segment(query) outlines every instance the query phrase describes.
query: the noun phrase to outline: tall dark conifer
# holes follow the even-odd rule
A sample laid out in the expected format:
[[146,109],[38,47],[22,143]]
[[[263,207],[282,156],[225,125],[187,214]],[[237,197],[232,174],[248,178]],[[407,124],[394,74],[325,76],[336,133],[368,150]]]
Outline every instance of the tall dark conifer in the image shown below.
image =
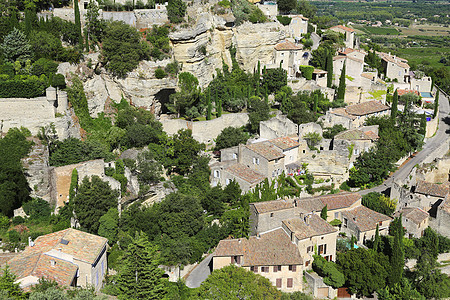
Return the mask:
[[344,100],[345,98],[346,82],[345,84],[346,74],[346,64],[344,63],[341,73],[339,81],[338,91],[337,92],[337,99],[340,100]]
[[80,16],[80,12],[79,7],[78,0],[73,0],[74,2],[74,10],[75,22],[77,33],[77,38],[78,38],[77,42],[80,44],[84,43],[83,42],[82,35],[81,21]]
[[405,261],[403,242],[404,231],[401,220],[401,214],[400,217],[395,218],[391,225],[393,230],[393,244],[392,253],[390,258],[391,266],[391,271],[388,278],[389,284],[392,288],[395,284],[400,283],[403,276]]
[[326,71],[328,72],[327,75],[327,87],[331,88],[333,80],[333,57],[330,49],[328,52],[326,63]]
[[376,229],[374,241],[373,245],[373,249],[376,253],[377,252],[380,250],[380,241],[379,230],[379,226],[377,223]]
[[393,97],[391,109],[391,119],[394,123],[395,121],[397,116],[398,110],[398,93],[397,89],[396,89],[393,95]]
[[434,103],[434,111],[433,118],[435,118],[437,116],[439,103],[439,89],[437,89],[436,95]]

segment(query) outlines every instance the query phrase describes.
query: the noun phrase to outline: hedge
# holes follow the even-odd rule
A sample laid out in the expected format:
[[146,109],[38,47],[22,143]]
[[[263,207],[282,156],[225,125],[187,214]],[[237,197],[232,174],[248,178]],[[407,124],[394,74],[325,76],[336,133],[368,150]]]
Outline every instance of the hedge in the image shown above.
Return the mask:
[[12,80],[0,81],[0,98],[31,98],[38,97],[44,95],[45,90],[47,87],[47,79],[38,78],[34,76],[24,80],[16,79]]
[[302,74],[302,76],[308,80],[310,80],[312,79],[312,75],[314,71],[314,67],[312,66],[300,65],[299,68]]
[[290,24],[292,19],[290,17],[286,16],[280,16],[282,15],[278,16],[277,15],[277,20],[283,25],[285,26]]

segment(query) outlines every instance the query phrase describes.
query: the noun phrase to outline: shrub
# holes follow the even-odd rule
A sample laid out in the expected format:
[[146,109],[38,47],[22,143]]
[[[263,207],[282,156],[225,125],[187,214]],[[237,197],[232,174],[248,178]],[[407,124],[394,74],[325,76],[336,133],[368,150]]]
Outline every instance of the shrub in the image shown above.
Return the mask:
[[33,76],[17,76],[12,80],[0,81],[0,98],[32,98],[37,97],[43,95],[47,86],[47,79],[45,75],[41,75],[41,77]]
[[300,65],[299,68],[302,74],[302,76],[308,80],[310,80],[312,79],[312,75],[314,71],[314,67],[312,66]]
[[167,75],[167,74],[162,68],[158,67],[155,71],[155,76],[157,79],[161,79],[166,77]]
[[186,9],[187,5],[181,0],[170,0],[168,1],[167,10],[168,17],[171,23],[180,23],[184,21],[184,17],[186,13]]
[[227,0],[222,0],[218,2],[218,6],[219,5],[225,8],[231,8],[231,2]]
[[8,217],[1,214],[0,215],[0,229],[7,229],[9,226],[10,222]]
[[47,75],[48,76],[57,72],[58,63],[55,62],[51,60],[45,58],[41,58],[39,59],[33,63],[31,73],[33,75],[39,76],[43,74]]
[[20,236],[19,232],[16,231],[16,230],[12,230],[8,232],[8,238],[11,243],[16,243],[20,242]]
[[290,17],[286,16],[277,16],[277,20],[283,25],[285,26],[290,24],[290,23],[292,19]]
[[42,217],[49,217],[51,214],[51,210],[50,206],[48,202],[44,200],[39,198],[34,199],[22,205],[25,212],[30,218],[35,219]]
[[165,70],[168,74],[175,76],[178,74],[179,70],[179,65],[177,61],[175,59],[175,61],[170,63],[166,65]]
[[55,87],[62,89],[66,87],[66,83],[64,75],[60,74],[55,74],[53,77],[52,82],[52,86]]
[[26,221],[25,220],[24,218],[20,216],[15,216],[17,217],[14,217],[12,221],[13,225],[17,225],[22,224]]

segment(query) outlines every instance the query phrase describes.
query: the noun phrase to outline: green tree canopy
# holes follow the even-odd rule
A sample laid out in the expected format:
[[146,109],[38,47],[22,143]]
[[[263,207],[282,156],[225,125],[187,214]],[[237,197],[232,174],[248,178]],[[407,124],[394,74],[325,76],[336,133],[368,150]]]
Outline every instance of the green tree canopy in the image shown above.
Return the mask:
[[117,199],[119,195],[118,191],[111,189],[109,183],[103,181],[97,176],[92,176],[91,178],[85,177],[79,187],[76,195],[74,199],[74,210],[77,218],[82,228],[86,229],[90,233],[97,234],[100,225],[99,221],[102,216],[107,213],[110,208],[117,207]]
[[25,34],[15,27],[9,34],[4,37],[3,42],[0,47],[6,60],[12,62],[19,61],[23,63],[27,60],[31,58],[31,47],[27,38]]
[[125,252],[122,258],[122,263],[118,274],[114,276],[115,286],[118,292],[118,299],[130,299],[134,300],[141,299],[162,299],[166,291],[166,283],[162,277],[164,271],[159,268],[160,261],[158,248],[149,242],[145,233],[141,232],[132,239]]
[[202,283],[197,292],[197,299],[228,299],[232,300],[245,299],[281,299],[281,292],[271,285],[270,281],[266,278],[262,276],[233,265],[230,265],[218,270],[216,270]]
[[181,0],[170,0],[168,1],[167,10],[168,17],[171,23],[180,23],[184,21],[184,17],[186,13],[186,3],[185,3]]
[[231,127],[231,126],[223,129],[216,139],[216,145],[215,149],[218,150],[231,147],[236,146],[240,144],[245,144],[249,138],[248,134],[244,132],[241,128]]

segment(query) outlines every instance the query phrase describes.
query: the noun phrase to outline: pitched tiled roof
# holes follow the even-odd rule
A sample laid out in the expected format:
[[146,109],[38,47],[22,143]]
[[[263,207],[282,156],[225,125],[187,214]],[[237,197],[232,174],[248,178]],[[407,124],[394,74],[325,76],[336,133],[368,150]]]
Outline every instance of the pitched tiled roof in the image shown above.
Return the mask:
[[220,241],[214,253],[215,257],[242,255],[241,266],[263,266],[286,265],[298,265],[303,264],[302,259],[299,253],[297,246],[292,243],[286,232],[283,229],[279,228],[262,234],[258,237],[252,236],[248,239],[243,238],[239,239],[225,240]]
[[299,143],[296,141],[288,137],[281,137],[277,138],[269,140],[269,142],[276,146],[284,151],[287,150],[294,148],[299,146]]
[[424,181],[418,181],[415,191],[417,193],[439,197],[446,197],[449,193],[449,183],[437,184]]
[[338,209],[347,208],[351,206],[359,200],[361,199],[361,195],[358,193],[349,193],[345,192],[343,193],[333,194],[314,197],[301,199],[298,199],[297,206],[309,212],[316,211],[320,211],[326,205],[328,210],[333,210]]
[[357,116],[361,116],[370,114],[380,112],[387,110],[389,110],[389,107],[385,105],[378,101],[373,100],[373,101],[362,102],[362,103],[351,105],[346,107],[345,109],[348,114]]
[[331,29],[329,30],[336,28],[338,28],[349,32],[353,32],[356,31],[348,27],[341,25],[336,25],[338,26],[334,26],[328,29]]
[[407,69],[411,67],[407,64],[407,60],[405,59],[390,55],[390,54],[382,52],[377,52],[377,53],[381,58],[382,59],[388,62],[390,62],[396,64],[401,67]]
[[294,218],[282,221],[282,222],[290,231],[294,232],[295,236],[300,240],[313,237],[315,236],[319,236],[335,232],[337,232],[337,230],[327,222],[319,216],[315,214],[309,214],[304,217],[306,219],[298,218]]
[[270,161],[276,159],[283,158],[284,156],[283,152],[277,147],[268,141],[263,141],[265,142],[259,142],[247,145],[246,147]]
[[373,80],[375,77],[375,75],[371,73],[361,73],[361,76],[368,79]]
[[353,115],[348,114],[346,110],[347,109],[340,107],[342,108],[337,108],[333,109],[330,113],[340,116],[342,116],[348,118],[352,120],[355,120],[357,117]]
[[410,220],[416,224],[419,224],[428,218],[429,218],[429,213],[419,208],[415,207],[407,207],[403,208],[398,212],[394,214],[394,217],[398,217],[401,214],[406,218]]
[[289,17],[293,18],[291,19],[298,18],[299,18],[303,20],[310,20],[302,15],[290,15]]
[[340,133],[335,136],[335,139],[352,140],[374,140],[378,138],[376,134],[371,131],[365,132],[363,130],[357,129],[349,129],[351,130],[347,130]]
[[402,96],[409,93],[413,93],[419,96],[420,96],[419,92],[415,90],[403,89],[397,89],[398,96]]
[[[76,259],[93,264],[107,242],[107,239],[102,237],[77,230],[72,228],[69,228],[64,230],[38,237],[35,241],[35,245],[33,247],[29,247],[26,251],[41,252],[46,252],[55,249],[61,249],[61,252],[71,255]],[[62,239],[69,242],[66,244],[61,243]]]
[[260,202],[250,203],[254,206],[258,213],[263,213],[275,211],[292,208],[294,207],[294,204],[285,200],[275,200],[271,201]]
[[374,229],[376,229],[377,224],[384,221],[391,220],[392,218],[383,214],[374,211],[364,206],[360,206],[351,210],[343,211],[342,214],[347,217],[349,221],[354,222],[359,229],[363,232]]
[[287,40],[285,40],[279,43],[275,46],[275,49],[279,51],[294,50],[301,50],[302,48]]
[[256,184],[264,180],[266,177],[260,173],[255,171],[244,165],[238,163],[230,166],[225,170],[234,175],[251,184]]

